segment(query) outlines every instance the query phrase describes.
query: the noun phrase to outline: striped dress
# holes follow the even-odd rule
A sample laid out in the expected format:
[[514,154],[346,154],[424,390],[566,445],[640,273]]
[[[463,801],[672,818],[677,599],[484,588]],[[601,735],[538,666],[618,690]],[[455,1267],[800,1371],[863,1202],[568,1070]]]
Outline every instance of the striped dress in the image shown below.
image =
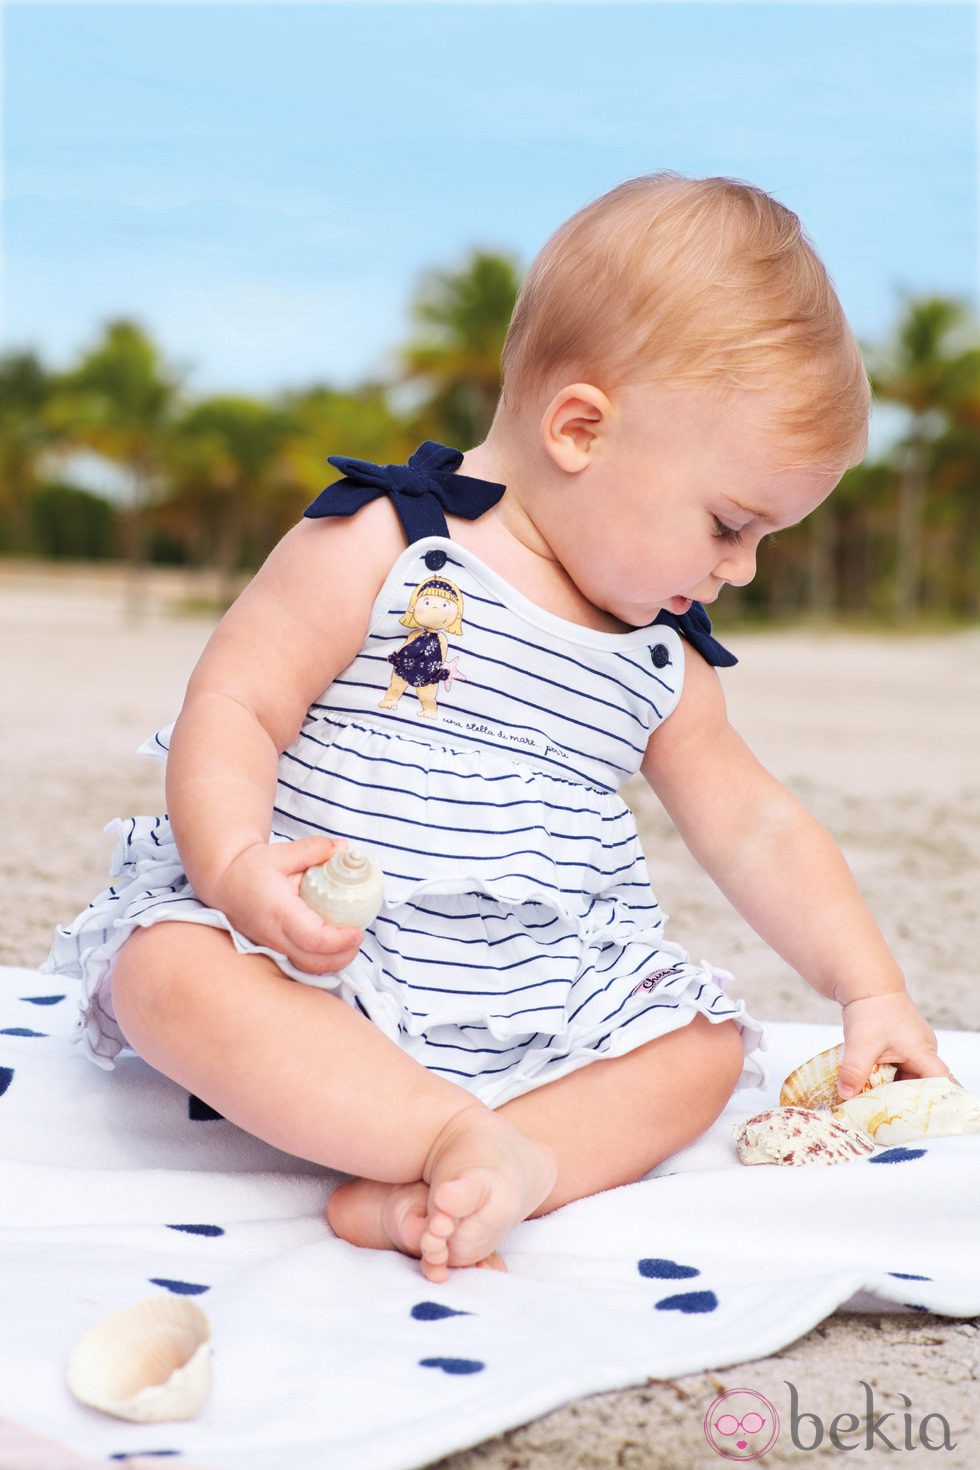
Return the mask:
[[[375,603],[362,652],[311,706],[298,737],[280,758],[272,840],[319,834],[344,837],[377,859],[385,873],[386,901],[353,963],[339,973],[311,977],[274,952],[274,961],[295,980],[337,992],[421,1063],[495,1106],[597,1058],[621,1055],[702,1015],[713,1021],[737,1018],[748,1056],[761,1044],[761,1029],[723,989],[724,975],[667,940],[632,816],[617,790],[638,769],[649,738],[678,702],[683,682],[684,641],[663,624],[614,635],[571,624],[533,605],[456,542],[434,535],[410,545],[394,565]],[[125,1042],[111,1016],[111,958],[133,927],[181,919],[229,930],[239,951],[266,953],[193,895],[164,816],[119,822],[112,885],[57,938],[48,967],[83,977],[82,1040],[91,1058],[107,1066]],[[165,757],[169,732],[163,731],[143,748]],[[762,1073],[751,1057],[742,1078],[750,1086]]]

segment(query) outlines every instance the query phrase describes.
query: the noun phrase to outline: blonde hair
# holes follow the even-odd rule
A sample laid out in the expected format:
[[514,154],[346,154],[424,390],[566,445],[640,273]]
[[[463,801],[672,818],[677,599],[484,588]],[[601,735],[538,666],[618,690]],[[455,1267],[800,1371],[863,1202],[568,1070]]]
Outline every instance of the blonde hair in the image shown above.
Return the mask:
[[463,636],[463,597],[458,587],[448,579],[435,575],[418,584],[411,595],[406,612],[399,620],[405,626],[414,629],[421,627],[415,616],[415,608],[419,597],[427,593],[431,593],[454,604],[456,609],[455,619],[444,631],[455,636]]
[[729,178],[688,179],[672,173],[658,173],[626,181],[578,212],[557,230],[532,264],[519,297],[503,349],[503,404],[513,408],[526,394],[580,379],[609,391],[628,382],[712,383],[723,390],[777,390],[781,412],[770,426],[798,443],[808,458],[863,454],[870,400],[868,381],[857,345],[830,280],[794,213],[757,187]]

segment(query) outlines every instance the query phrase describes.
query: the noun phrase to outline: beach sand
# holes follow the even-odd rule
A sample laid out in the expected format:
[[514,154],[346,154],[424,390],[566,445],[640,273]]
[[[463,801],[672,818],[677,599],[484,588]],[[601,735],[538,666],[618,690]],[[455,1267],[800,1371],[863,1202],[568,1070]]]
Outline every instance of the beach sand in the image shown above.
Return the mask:
[[[810,632],[739,634],[730,638],[743,663],[722,675],[733,721],[766,765],[792,788],[834,833],[909,981],[910,990],[926,1017],[939,1028],[980,1030],[980,907],[976,898],[980,860],[980,629],[939,636],[886,637]],[[0,564],[0,642],[4,675],[0,699],[0,874],[4,895],[0,963],[34,965],[44,959],[54,924],[71,917],[104,884],[111,843],[101,830],[112,816],[163,810],[162,767],[134,754],[142,739],[175,716],[187,677],[213,621],[180,609],[203,589],[182,573],[155,573],[141,584],[143,611],[138,622],[128,615],[124,580],[116,569],[66,568]],[[902,1450],[902,1461],[973,1470],[980,1464],[980,1325],[925,1314],[838,1314],[772,1358],[581,1400],[511,1433],[440,1462],[439,1470],[598,1470],[602,1468],[697,1470],[721,1463],[702,1436],[703,1412],[721,1388],[752,1387],[781,1403],[792,1381],[804,1406],[824,1419],[863,1408],[862,1380],[873,1384],[877,1409],[903,1411],[902,1393],[912,1400],[916,1424],[927,1412],[946,1416],[958,1447],[952,1451]],[[838,1008],[813,992],[758,940],[691,860],[648,790],[633,782],[626,792],[637,811],[656,890],[671,916],[669,934],[695,953],[736,972],[736,989],[763,1020],[834,1021]],[[768,1466],[837,1462],[838,1450],[799,1451],[783,1437],[763,1461]],[[855,1458],[864,1466],[893,1462],[894,1451],[862,1447]]]

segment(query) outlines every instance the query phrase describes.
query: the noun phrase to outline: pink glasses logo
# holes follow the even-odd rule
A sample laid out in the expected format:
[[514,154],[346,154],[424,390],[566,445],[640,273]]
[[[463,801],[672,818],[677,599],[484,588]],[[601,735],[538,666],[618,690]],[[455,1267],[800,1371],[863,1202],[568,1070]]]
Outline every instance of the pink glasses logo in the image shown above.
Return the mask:
[[758,1458],[767,1452],[775,1442],[779,1433],[779,1417],[774,1407],[762,1394],[750,1389],[732,1389],[720,1395],[708,1408],[704,1421],[704,1432],[709,1444],[723,1458],[738,1463],[745,1463]]

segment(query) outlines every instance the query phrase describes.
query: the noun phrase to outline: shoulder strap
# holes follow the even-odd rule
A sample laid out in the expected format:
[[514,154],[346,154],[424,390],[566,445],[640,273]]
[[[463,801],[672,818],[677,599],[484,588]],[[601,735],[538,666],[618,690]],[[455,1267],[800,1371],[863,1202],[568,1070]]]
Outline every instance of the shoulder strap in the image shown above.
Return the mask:
[[676,615],[662,610],[653,622],[672,627],[677,631],[712,665],[718,667],[728,667],[737,664],[738,658],[728,651],[712,634],[710,620],[702,604],[694,602],[687,613]]
[[410,544],[430,536],[448,537],[447,513],[469,520],[476,519],[500,500],[506,486],[454,473],[464,457],[460,451],[426,440],[404,465],[380,465],[338,456],[330,457],[328,462],[341,471],[344,477],[328,486],[304,512],[305,517],[350,516],[367,503],[383,495],[389,496],[398,514]]

